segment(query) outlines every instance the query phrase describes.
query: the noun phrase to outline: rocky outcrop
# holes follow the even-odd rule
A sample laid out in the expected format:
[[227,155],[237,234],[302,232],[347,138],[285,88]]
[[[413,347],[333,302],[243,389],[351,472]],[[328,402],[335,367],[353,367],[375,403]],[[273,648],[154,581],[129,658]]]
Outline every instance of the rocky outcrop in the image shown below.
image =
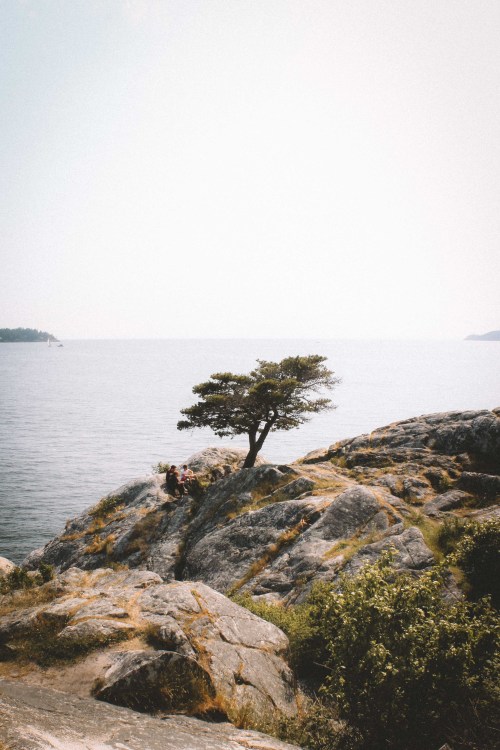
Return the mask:
[[437,461],[437,455],[462,457],[460,463],[462,467],[475,464],[486,467],[494,474],[500,474],[500,409],[491,410],[441,413],[417,417],[392,424],[376,430],[369,434],[338,442],[325,451],[315,453],[305,457],[304,462],[312,462],[343,458],[348,467],[358,465],[371,466],[383,466],[411,461],[447,468],[451,466],[446,460]]
[[11,561],[4,557],[0,557],[0,577],[4,577],[14,570],[15,566]]
[[[201,479],[214,476],[220,478],[228,475],[242,468],[245,459],[248,453],[248,449],[228,447],[211,447],[191,455],[184,463],[188,464],[190,469]],[[266,461],[264,457],[258,455],[255,466],[265,465]]]
[[[157,574],[147,571],[82,570],[71,568],[43,587],[41,591],[52,595],[52,601],[16,608],[0,617],[0,643],[7,652],[13,669],[29,660],[46,664],[48,656],[60,665],[65,656],[93,654],[85,669],[88,684],[97,698],[142,711],[181,711],[192,714],[221,715],[238,722],[245,716],[271,721],[276,715],[293,716],[297,711],[293,678],[284,658],[288,648],[288,640],[280,630],[201,583],[179,582],[164,584]],[[107,660],[96,659],[95,651],[107,652]],[[16,598],[4,597],[3,604],[15,604]]]
[[6,680],[0,680],[0,744],[12,750],[46,750],[51,747],[60,750],[263,750],[294,750],[293,746],[257,732],[240,730],[227,723],[208,723],[195,718],[172,714],[163,719],[146,716],[125,708],[121,708],[49,689]]
[[186,461],[203,473],[224,460],[228,475],[207,486],[197,497],[172,498],[165,491],[164,475],[152,475],[129,482],[68,525],[63,534],[26,559],[26,567],[34,568],[43,561],[63,570],[73,565],[88,571],[112,563],[155,572],[165,581],[197,579],[222,593],[241,591],[287,604],[303,600],[316,580],[334,580],[343,571],[352,571],[373,560],[389,546],[396,550],[394,565],[417,572],[433,564],[432,525],[451,513],[471,514],[483,508],[494,506],[500,495],[500,410],[461,412],[429,415],[400,422],[315,452],[291,465],[262,465],[237,471],[238,450],[232,458],[221,449],[209,449]]

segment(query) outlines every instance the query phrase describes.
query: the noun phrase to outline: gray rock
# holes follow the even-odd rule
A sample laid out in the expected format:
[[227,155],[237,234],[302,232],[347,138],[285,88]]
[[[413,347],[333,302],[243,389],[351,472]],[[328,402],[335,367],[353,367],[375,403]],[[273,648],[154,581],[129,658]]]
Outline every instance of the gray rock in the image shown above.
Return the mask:
[[466,453],[489,466],[492,473],[500,473],[500,410],[483,411],[450,412],[426,415],[395,423],[386,427],[376,430],[369,434],[342,441],[330,447],[322,457],[322,460],[341,457],[347,458],[351,453],[368,449],[374,457],[380,456],[382,450],[390,460],[397,460],[397,449],[402,448],[457,456]]
[[245,712],[269,718],[277,711],[290,717],[297,712],[293,684],[293,676],[282,657],[288,650],[288,639],[279,629],[232,602],[219,593],[200,583],[177,583],[147,589],[137,601],[143,620],[157,626],[160,637],[165,637],[160,628],[166,621],[167,635],[173,619],[184,633],[182,638],[176,630],[171,641],[172,648],[180,642],[182,654],[187,653],[186,643],[208,673],[216,692],[218,703],[232,721],[239,721]]
[[472,499],[471,495],[460,490],[455,489],[438,495],[432,500],[426,503],[423,509],[424,514],[431,516],[443,512],[448,511],[463,507]]
[[[290,717],[297,713],[293,676],[284,659],[288,649],[288,640],[282,631],[201,583],[183,582],[164,584],[157,575],[148,571],[114,571],[109,569],[84,572],[73,568],[59,575],[52,585],[59,594],[55,601],[0,616],[0,641],[7,650],[21,637],[26,639],[39,630],[40,623],[48,623],[61,646],[76,646],[81,653],[91,649],[103,652],[115,641],[134,636],[142,642],[143,647],[117,657],[109,673],[103,675],[100,671],[103,660],[95,659],[89,669],[95,669],[94,678],[100,681],[99,696],[120,704],[143,709],[174,707],[174,701],[183,697],[185,711],[192,711],[194,698],[208,710],[215,707],[234,721],[271,718],[278,712]],[[133,693],[142,694],[142,698],[132,699]],[[169,691],[176,694],[168,698]]]
[[369,537],[374,534],[382,535],[397,524],[400,518],[391,506],[387,504],[385,494],[360,486],[345,490],[334,499],[318,496],[314,500],[323,507],[323,514],[313,523],[304,529],[302,534],[295,543],[288,547],[268,565],[264,571],[253,578],[243,589],[259,596],[265,595],[269,599],[282,599],[286,602],[302,601],[315,580],[332,580],[339,572],[344,562],[342,551],[332,554],[339,542],[357,538]]
[[0,557],[0,577],[4,577],[13,570],[17,566],[5,557]]
[[96,701],[90,698],[80,698],[47,688],[41,688],[0,679],[0,737],[10,750],[47,750],[53,748],[66,750],[300,750],[295,747],[258,732],[239,730],[227,723],[209,723],[193,718],[175,715],[166,716],[162,719],[150,717],[127,709]]
[[160,710],[171,711],[182,711],[186,713],[196,713],[213,703],[215,696],[215,690],[209,675],[195,659],[170,651],[129,651],[120,655],[104,676],[94,694],[98,699],[137,710],[152,712]]
[[495,500],[500,500],[500,476],[473,472],[463,472],[459,481],[459,486],[464,489],[488,499],[492,502]]
[[396,553],[394,564],[396,568],[417,571],[427,568],[434,564],[434,556],[425,543],[422,533],[417,527],[411,527],[398,534],[393,535],[381,541],[364,546],[359,551],[347,564],[344,569],[347,574],[355,575],[365,564],[372,564],[377,561],[383,551],[393,548]]
[[113,620],[97,619],[90,619],[79,623],[65,627],[58,635],[58,640],[62,643],[82,644],[86,642],[99,643],[105,643],[110,641],[133,633],[135,628],[132,624]]
[[[248,453],[248,449],[242,448],[226,447],[210,447],[194,454],[184,461],[195,474],[203,476],[209,475],[212,470],[217,469],[221,469],[221,477],[241,468]],[[260,455],[256,459],[255,466],[263,465],[268,462]]]
[[[226,591],[248,575],[252,567],[261,563],[265,564],[267,558],[272,559],[287,541],[287,535],[291,534],[299,523],[305,527],[320,515],[322,508],[322,502],[312,497],[269,505],[256,511],[249,512],[206,534],[196,543],[186,551],[185,577],[201,580],[220,591]],[[219,564],[224,559],[224,565]]]

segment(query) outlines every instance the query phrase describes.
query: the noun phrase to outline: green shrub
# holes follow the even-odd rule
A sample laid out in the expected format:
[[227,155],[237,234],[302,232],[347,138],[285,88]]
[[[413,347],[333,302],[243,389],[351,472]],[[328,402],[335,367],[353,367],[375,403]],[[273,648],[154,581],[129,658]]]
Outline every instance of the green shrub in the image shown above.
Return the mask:
[[166,473],[169,469],[170,468],[170,464],[166,463],[160,461],[152,466],[153,473],[158,474]]
[[479,524],[470,523],[457,547],[452,559],[464,572],[470,585],[470,597],[477,599],[487,595],[491,596],[492,603],[498,610],[500,606],[500,520],[495,519]]
[[488,723],[498,707],[498,684],[494,669],[500,667],[498,655],[499,627],[497,614],[484,602],[477,606],[460,600],[451,605],[442,598],[443,573],[437,569],[415,578],[408,573],[395,573],[390,564],[390,557],[386,554],[377,564],[365,567],[357,577],[343,577],[338,588],[324,586],[316,591],[309,602],[315,658],[324,664],[327,674],[321,691],[324,696],[338,705],[340,716],[360,735],[359,748],[404,748],[408,750],[434,750],[448,740],[454,748],[477,746],[473,744],[461,744],[460,737],[476,735],[479,748],[494,747],[494,737]]
[[338,583],[317,583],[306,603],[290,609],[252,601],[249,596],[237,596],[236,601],[284,630],[290,638],[291,660],[299,675],[318,687],[320,698],[296,720],[281,723],[277,731],[280,737],[312,750],[436,750],[447,742],[456,750],[492,750],[496,747],[500,701],[499,620],[497,614],[486,601],[471,603],[464,599],[449,603],[443,598],[444,566],[416,576],[407,572],[396,572],[391,565],[392,553],[386,553],[374,566],[366,566],[357,577],[343,576]]
[[464,536],[468,527],[468,522],[460,517],[453,516],[444,520],[437,530],[436,539],[439,549],[444,555],[450,554],[456,547],[461,538]]
[[102,519],[114,512],[118,508],[122,501],[120,497],[116,496],[106,496],[99,501],[90,511],[90,516],[97,519]]
[[54,570],[53,566],[42,563],[37,572],[31,574],[23,568],[17,566],[4,577],[0,577],[0,594],[7,594],[19,590],[25,590],[34,588],[40,586],[49,581],[54,577]]

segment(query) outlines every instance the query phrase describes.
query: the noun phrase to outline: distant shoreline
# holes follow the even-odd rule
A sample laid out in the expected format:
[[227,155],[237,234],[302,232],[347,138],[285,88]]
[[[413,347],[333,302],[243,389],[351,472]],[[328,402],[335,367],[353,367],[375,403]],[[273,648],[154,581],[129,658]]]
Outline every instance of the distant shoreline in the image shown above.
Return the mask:
[[467,336],[465,340],[488,341],[500,341],[500,330],[494,330],[496,331],[491,331],[484,334],[476,335],[478,334],[472,334]]
[[6,328],[0,328],[0,343],[37,343],[58,342],[58,339],[54,335],[47,332],[29,328],[18,328],[14,329]]

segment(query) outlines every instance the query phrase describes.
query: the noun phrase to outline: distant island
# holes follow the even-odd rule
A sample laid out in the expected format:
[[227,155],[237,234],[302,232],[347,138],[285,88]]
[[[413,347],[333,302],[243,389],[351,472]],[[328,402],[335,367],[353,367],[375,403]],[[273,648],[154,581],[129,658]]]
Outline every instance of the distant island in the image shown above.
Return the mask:
[[500,341],[500,330],[494,330],[496,331],[491,331],[487,333],[479,335],[473,334],[467,336],[465,340],[471,340],[494,341]]
[[31,342],[57,342],[58,340],[55,336],[47,332],[29,328],[17,328],[13,329],[7,328],[0,328],[0,343]]

